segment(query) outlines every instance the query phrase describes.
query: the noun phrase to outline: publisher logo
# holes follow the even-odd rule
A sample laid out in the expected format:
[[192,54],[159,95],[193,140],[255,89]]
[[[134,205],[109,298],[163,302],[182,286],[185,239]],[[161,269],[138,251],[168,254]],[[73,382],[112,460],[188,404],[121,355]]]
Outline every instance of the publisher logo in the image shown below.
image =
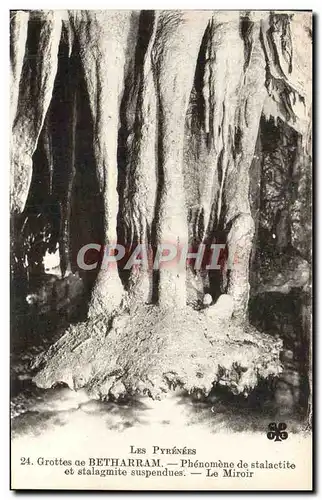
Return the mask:
[[267,438],[270,440],[279,441],[286,440],[288,437],[288,433],[286,432],[287,424],[283,422],[277,424],[277,423],[273,422],[268,425],[269,431],[267,434]]

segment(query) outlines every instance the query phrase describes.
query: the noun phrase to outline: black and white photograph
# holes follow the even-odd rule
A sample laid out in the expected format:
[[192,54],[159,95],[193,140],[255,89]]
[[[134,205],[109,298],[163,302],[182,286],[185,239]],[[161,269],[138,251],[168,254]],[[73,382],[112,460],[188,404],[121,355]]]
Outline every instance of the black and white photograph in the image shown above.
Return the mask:
[[312,55],[313,41],[312,10],[117,10],[117,4],[106,10],[10,10],[10,169],[10,356],[11,490],[23,490],[312,491],[313,350],[312,323],[312,148]]

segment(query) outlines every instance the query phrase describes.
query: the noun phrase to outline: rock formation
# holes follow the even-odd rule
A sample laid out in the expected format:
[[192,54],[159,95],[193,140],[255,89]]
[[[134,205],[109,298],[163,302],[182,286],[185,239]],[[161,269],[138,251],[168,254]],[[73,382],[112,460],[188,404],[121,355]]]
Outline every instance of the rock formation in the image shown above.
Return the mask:
[[[92,274],[87,322],[71,325],[62,338],[34,361],[35,383],[45,388],[62,381],[75,389],[84,387],[97,398],[119,397],[141,391],[157,397],[176,385],[208,394],[216,384],[225,385],[235,393],[248,393],[261,380],[278,376],[282,369],[279,358],[282,340],[256,330],[248,323],[248,301],[253,287],[255,296],[273,286],[299,288],[309,285],[310,245],[307,241],[310,200],[312,35],[310,14],[304,12],[144,11],[11,11],[11,109],[12,129],[11,152],[11,200],[14,242],[15,268],[22,267],[21,230],[34,234],[32,208],[37,202],[42,219],[47,206],[57,206],[57,213],[46,218],[50,242],[39,250],[39,256],[59,245],[62,272],[76,272],[75,257],[82,245],[93,241],[104,246],[120,242],[130,251],[140,244],[153,256],[160,244],[173,243],[179,251],[203,244],[224,243],[229,251],[218,270],[193,269],[177,263],[157,269],[139,267],[103,266]],[[297,273],[268,284],[262,276],[261,244],[268,234],[276,255],[292,249],[297,253]],[[265,130],[268,122],[277,129],[269,147]],[[287,194],[281,202],[274,196],[275,185],[282,185]],[[233,265],[228,265],[229,257],[234,256]]]

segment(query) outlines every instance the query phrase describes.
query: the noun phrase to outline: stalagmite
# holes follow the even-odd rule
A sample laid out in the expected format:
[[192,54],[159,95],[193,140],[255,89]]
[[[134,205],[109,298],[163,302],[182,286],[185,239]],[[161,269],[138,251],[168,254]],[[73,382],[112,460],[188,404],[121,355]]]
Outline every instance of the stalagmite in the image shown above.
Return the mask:
[[[116,225],[118,209],[117,176],[117,145],[119,121],[119,108],[123,87],[126,46],[127,38],[130,30],[131,12],[127,11],[70,11],[70,18],[78,41],[80,55],[86,83],[93,122],[94,134],[94,151],[99,187],[103,199],[104,211],[104,246],[117,243]],[[116,263],[105,269],[101,268],[93,290],[89,311],[89,316],[101,313],[107,314],[115,310],[120,304],[124,293]]]
[[[138,94],[132,133],[131,154],[129,161],[126,190],[124,198],[124,207],[123,212],[129,238],[126,242],[129,248],[136,245],[141,245],[146,249],[148,258],[152,257],[152,224],[154,219],[157,194],[157,143],[156,139],[157,129],[157,100],[152,65],[151,54],[155,39],[158,22],[158,13],[155,13],[152,21],[149,27],[151,31],[150,36],[143,59],[142,68],[137,68],[137,80]],[[142,266],[133,266],[130,272],[129,287],[130,299],[147,303],[151,302],[153,289],[152,266],[147,269]]]
[[[157,84],[159,111],[159,175],[160,203],[157,218],[157,240],[160,244],[167,243],[176,245],[179,251],[188,243],[188,232],[183,181],[183,152],[184,126],[189,98],[192,87],[196,61],[202,38],[209,20],[209,12],[167,12],[160,13],[155,45],[152,53],[153,61],[153,67]],[[180,263],[176,262],[167,267],[161,267],[159,281],[159,304],[163,307],[184,307],[186,303],[186,279],[185,264],[180,268]]]
[[253,27],[253,47],[248,66],[245,73],[245,79],[239,105],[238,128],[240,132],[239,144],[234,143],[235,155],[235,160],[230,162],[228,172],[225,181],[224,202],[226,207],[225,218],[225,223],[229,230],[227,239],[230,268],[229,272],[227,293],[233,297],[235,306],[234,317],[246,318],[249,294],[249,262],[254,230],[254,222],[251,215],[249,200],[249,172],[255,149],[261,114],[266,93],[265,84],[265,58],[261,47],[259,22]]
[[[11,166],[12,170],[11,187],[11,209],[13,213],[19,213],[23,211],[29,191],[32,173],[32,156],[36,148],[38,139],[52,95],[53,87],[57,69],[57,59],[61,30],[61,16],[60,11],[42,11],[35,25],[39,23],[38,43],[34,53],[26,55],[20,79],[22,83],[19,90],[16,113],[13,125],[11,147]],[[21,62],[21,53],[20,48],[17,57]]]

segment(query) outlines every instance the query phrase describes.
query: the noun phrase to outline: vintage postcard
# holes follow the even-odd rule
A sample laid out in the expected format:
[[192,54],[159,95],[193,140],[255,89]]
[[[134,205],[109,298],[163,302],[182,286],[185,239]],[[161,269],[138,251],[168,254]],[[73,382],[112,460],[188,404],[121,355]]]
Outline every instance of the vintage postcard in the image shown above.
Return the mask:
[[11,326],[11,490],[216,490],[312,491],[312,370],[312,15],[310,11],[141,10],[11,10],[10,17]]

